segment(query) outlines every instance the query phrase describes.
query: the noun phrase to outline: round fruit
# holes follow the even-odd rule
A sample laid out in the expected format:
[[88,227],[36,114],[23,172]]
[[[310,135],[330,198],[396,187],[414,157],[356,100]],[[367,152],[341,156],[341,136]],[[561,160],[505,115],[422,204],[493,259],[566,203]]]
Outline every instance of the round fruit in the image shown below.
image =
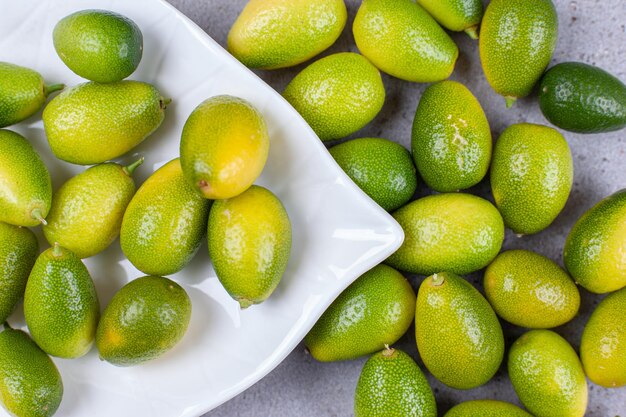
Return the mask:
[[492,152],[492,139],[489,124],[480,103],[464,85],[454,81],[444,81],[428,87],[422,95],[414,118],[412,132],[412,151],[416,166],[421,176],[429,187],[440,192],[456,191],[474,186],[482,180],[488,171]]
[[532,415],[512,404],[506,402],[494,400],[474,400],[462,403],[455,406],[446,413],[443,417],[532,417]]
[[89,80],[104,83],[119,81],[131,75],[137,67],[142,57],[143,45],[143,38],[140,29],[133,21],[122,15],[107,10],[83,10],[74,13],[60,20],[55,27],[53,33],[54,46],[61,60],[74,72],[78,75]]
[[324,313],[305,338],[305,343],[312,356],[319,361],[326,362],[355,359],[361,356],[379,351],[387,345],[393,344],[405,334],[413,321],[415,309],[415,294],[409,282],[397,271],[385,265],[378,265],[358,278],[338,297]]
[[283,94],[285,98],[303,117],[322,141],[337,139],[350,135],[367,125],[381,111],[385,98],[385,91],[379,71],[365,58],[359,54],[346,52],[328,56],[313,63],[300,72],[287,86]]
[[118,291],[104,311],[97,329],[96,343],[101,358],[117,366],[132,366],[159,357],[174,347],[183,337],[188,327],[191,315],[191,302],[186,292],[180,285],[166,278],[154,276],[147,276],[131,281]]
[[415,169],[409,153],[403,146],[389,140],[378,138],[359,138],[337,145],[328,150],[338,164],[357,185],[378,204],[387,211],[395,210],[405,204],[412,198],[417,186],[417,181]]
[[484,287],[486,297],[498,315],[509,322],[518,326],[530,328],[549,328],[559,326],[568,322],[577,314],[580,304],[580,294],[575,284],[568,274],[555,263],[549,259],[536,253],[525,250],[511,250],[499,254],[487,268],[484,275]]
[[478,26],[483,16],[483,5],[481,0],[417,0],[417,2],[425,9],[446,29],[459,32],[464,31],[473,39],[478,39]]
[[587,211],[573,226],[566,240],[563,254],[565,266],[576,282],[588,290],[595,293],[603,293],[615,291],[626,286],[626,223],[626,188],[606,198]]
[[393,213],[395,220],[399,222],[405,232],[405,239],[401,247],[384,262],[398,269],[417,274],[429,275],[441,271],[449,271],[458,274],[467,274],[485,267],[493,260],[500,250],[504,237],[504,224],[498,210],[488,201],[469,194],[456,193],[427,196],[412,202]]

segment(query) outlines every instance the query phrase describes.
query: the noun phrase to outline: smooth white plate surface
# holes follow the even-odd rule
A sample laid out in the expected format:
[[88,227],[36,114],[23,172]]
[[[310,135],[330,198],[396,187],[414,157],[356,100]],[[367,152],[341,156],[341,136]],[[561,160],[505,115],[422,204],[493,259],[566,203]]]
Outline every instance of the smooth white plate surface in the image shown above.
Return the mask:
[[[301,340],[332,300],[357,277],[383,260],[402,244],[403,234],[397,223],[358,189],[337,166],[317,137],[295,111],[273,90],[235,60],[197,26],[166,3],[159,0],[108,1],[0,0],[0,60],[30,67],[43,74],[48,83],[63,82],[70,86],[84,81],[67,69],[53,50],[52,30],[59,19],[77,10],[95,8],[113,10],[128,16],[138,24],[144,34],[144,56],[138,69],[131,78],[153,83],[174,102],[167,109],[165,122],[156,133],[122,161],[129,162],[141,154],[147,159],[136,175],[138,185],[157,168],[177,156],[181,129],[188,115],[203,100],[214,95],[229,94],[245,98],[254,104],[266,118],[271,138],[270,153],[266,168],[257,183],[268,187],[282,200],[291,218],[294,242],[287,271],[275,293],[263,304],[241,311],[220,285],[212,268],[204,245],[190,266],[172,277],[184,287],[192,299],[193,309],[190,327],[182,342],[162,358],[138,367],[118,368],[99,360],[95,348],[85,357],[75,360],[54,359],[63,375],[65,394],[57,415],[66,417],[177,416],[199,416],[247,388],[279,364]],[[102,306],[106,306],[115,292],[128,281],[143,275],[124,259],[117,240],[107,251],[86,261],[97,288]],[[66,180],[85,169],[56,160],[49,151],[39,114],[11,128],[23,134],[35,145],[51,171],[55,190]],[[20,311],[8,320],[15,326],[26,327]],[[40,236],[43,249],[48,246]]]

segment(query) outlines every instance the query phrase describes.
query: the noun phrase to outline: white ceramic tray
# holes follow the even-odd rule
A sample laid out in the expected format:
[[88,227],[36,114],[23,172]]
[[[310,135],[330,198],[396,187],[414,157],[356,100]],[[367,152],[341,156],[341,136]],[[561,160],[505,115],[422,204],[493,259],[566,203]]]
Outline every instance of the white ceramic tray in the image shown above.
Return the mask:
[[[272,189],[284,203],[292,222],[294,243],[287,271],[277,290],[267,302],[242,312],[221,286],[210,264],[205,244],[190,266],[173,277],[189,292],[193,305],[191,324],[182,342],[162,358],[138,367],[118,368],[99,360],[95,348],[85,357],[75,360],[54,359],[62,374],[65,390],[63,401],[57,415],[65,417],[106,417],[117,416],[183,417],[199,416],[246,389],[278,365],[301,340],[334,298],[357,277],[383,260],[402,244],[403,234],[397,223],[358,189],[337,166],[314,133],[282,97],[236,61],[203,31],[167,3],[159,0],[44,0],[0,1],[0,60],[33,68],[41,72],[49,83],[63,82],[70,86],[84,81],[65,67],[54,51],[51,32],[59,19],[77,10],[95,8],[117,11],[133,19],[144,34],[144,57],[133,78],[153,83],[174,102],[167,109],[165,122],[156,133],[135,150],[147,159],[136,173],[138,183],[166,162],[178,156],[180,132],[188,115],[203,100],[216,94],[231,94],[250,100],[266,117],[271,139],[271,149],[267,165],[258,183]],[[116,291],[129,280],[143,275],[125,260],[116,241],[107,251],[86,261],[97,287],[101,303],[105,307]],[[52,174],[55,188],[84,168],[60,162],[49,151],[39,114],[11,128],[25,135],[41,153]],[[22,314],[20,310],[9,319],[12,325],[25,328]],[[40,235],[42,249],[47,245]],[[133,160],[132,154],[122,160]]]

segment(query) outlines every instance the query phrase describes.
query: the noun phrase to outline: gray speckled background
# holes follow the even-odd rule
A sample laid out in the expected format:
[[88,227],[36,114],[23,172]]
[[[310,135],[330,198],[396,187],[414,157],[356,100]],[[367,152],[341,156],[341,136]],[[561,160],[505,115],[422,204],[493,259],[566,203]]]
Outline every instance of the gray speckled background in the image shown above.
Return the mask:
[[[352,416],[354,388],[365,359],[331,364],[318,363],[305,353],[301,344],[269,375],[251,388],[207,415],[212,417],[293,416]],[[518,238],[508,231],[504,249],[519,248],[532,249],[562,263],[561,251],[567,232],[581,214],[602,198],[626,186],[626,131],[597,135],[581,135],[565,132],[574,156],[575,178],[573,191],[563,212],[548,229],[534,236]],[[559,16],[559,40],[552,63],[575,60],[600,66],[626,81],[626,0],[555,0]],[[547,124],[540,112],[535,97],[520,100],[511,110],[505,108],[503,99],[494,93],[485,80],[479,61],[477,43],[463,34],[452,34],[459,47],[460,55],[452,79],[464,82],[479,99],[490,121],[495,139],[510,124],[526,121]],[[426,85],[409,83],[384,75],[387,97],[384,108],[372,123],[352,137],[383,136],[409,147],[412,118],[419,99]],[[225,45],[228,31],[247,0],[168,0],[221,44]],[[519,404],[503,366],[499,373],[487,385],[468,391],[458,391],[446,387],[428,375],[436,396],[440,415],[460,401],[483,398],[501,399]],[[626,388],[609,390],[590,384],[590,401],[587,415],[595,417],[626,415]],[[556,330],[578,348],[581,330],[590,313],[601,298],[581,290],[583,299],[579,317]],[[348,0],[349,17],[348,24],[338,42],[322,55],[343,51],[357,51],[351,35],[351,24],[360,1]],[[305,65],[272,72],[258,71],[259,75],[279,92]],[[420,363],[411,331],[395,345],[409,353]],[[504,324],[508,346],[522,333],[522,329]],[[483,196],[489,196],[489,185],[484,182],[470,191]],[[482,272],[468,278],[480,288]],[[411,281],[417,289],[423,277],[411,276]],[[428,193],[422,186],[417,192],[418,196]]]

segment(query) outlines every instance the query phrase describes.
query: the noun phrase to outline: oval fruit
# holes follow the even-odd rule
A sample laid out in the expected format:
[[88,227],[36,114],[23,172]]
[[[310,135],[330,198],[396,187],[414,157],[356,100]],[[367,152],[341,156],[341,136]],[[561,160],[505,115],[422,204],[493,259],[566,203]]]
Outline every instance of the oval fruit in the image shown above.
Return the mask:
[[424,91],[416,111],[412,131],[412,152],[415,163],[421,176],[429,187],[440,192],[449,192],[469,188],[480,182],[488,172],[492,150],[492,139],[489,124],[481,105],[472,93],[463,85],[454,81],[444,81],[430,86]]
[[293,66],[306,61],[330,47],[340,35],[346,23],[347,12],[344,0],[320,0],[312,2],[308,0],[251,0],[247,4],[231,28],[228,37],[228,51],[245,65],[251,68],[274,69]]
[[45,108],[43,114],[44,128],[51,148],[56,157],[70,163],[88,165],[104,162],[118,157],[128,152],[144,140],[160,126],[164,118],[164,110],[168,100],[164,100],[160,93],[154,86],[142,82],[125,80],[113,83],[103,84],[92,82],[81,84],[66,90],[53,99]]
[[575,284],[568,274],[555,263],[542,255],[526,250],[512,250],[500,253],[487,268],[484,275],[484,288],[486,297],[498,315],[507,321],[518,326],[530,328],[549,328],[559,326],[568,322],[576,315],[580,306],[580,294]]
[[415,309],[415,294],[411,286],[404,276],[392,268],[385,265],[378,265],[358,278],[338,297],[324,313],[305,338],[305,343],[312,356],[319,361],[327,362],[353,359],[379,351],[387,345],[393,344],[405,334],[413,321]]
[[174,347],[183,337],[188,327],[191,315],[191,301],[183,288],[170,279],[154,276],[147,276],[131,281],[118,291],[104,311],[97,329],[96,343],[101,358],[116,366],[133,366],[159,357]]
[[492,191],[496,205],[502,215],[505,225],[518,234],[534,234],[548,227],[556,218],[567,202],[573,183],[573,161],[569,146],[563,136],[556,130],[545,126],[523,123],[509,126],[500,136],[495,145],[490,175]]
[[581,363],[576,353],[569,343],[555,332],[548,330],[531,330],[516,340],[510,348],[508,362],[508,373],[516,393],[523,404],[531,413],[537,416],[559,416],[584,417],[588,398],[587,384]]
[[601,301],[591,315],[582,334],[580,349],[582,363],[586,374],[590,380],[599,385],[609,388],[621,387],[626,385],[626,289],[622,289],[609,295]]
[[369,358],[362,370],[356,388],[354,410],[354,417],[437,417],[436,401],[431,388],[426,378],[418,366],[410,356],[398,349],[387,348],[380,352],[376,353]]
[[539,91],[539,101],[541,110],[545,117],[553,124],[563,129],[580,133],[596,133],[620,130],[626,126],[626,86],[617,78],[600,68],[577,62],[564,62],[556,65],[548,70],[542,78]]
[[245,100],[233,96],[223,95],[209,98],[196,107],[187,120],[183,128],[180,147],[180,163],[184,174],[190,185],[207,199],[226,199],[240,194],[250,187],[260,174],[267,160],[270,144],[266,124],[260,112]]
[[197,252],[206,233],[208,215],[211,202],[198,194],[188,183],[184,177],[179,159],[174,159],[156,171],[144,182],[130,202],[124,214],[121,226],[120,242],[123,253],[135,267],[146,274],[159,275],[170,275],[183,269],[191,260]]
[[451,273],[442,272],[433,275],[422,282],[418,291],[415,315],[415,331],[417,348],[426,367],[438,380],[455,389],[471,389],[484,384],[490,380],[499,368],[504,355],[504,339],[502,329],[496,315],[487,301],[474,287],[461,277]]
[[0,222],[0,323],[4,322],[14,310],[18,303],[23,297],[28,277],[39,253],[39,245],[36,237],[28,228],[20,227]]
[[0,129],[0,221],[15,225],[33,227],[45,222],[44,220],[50,210],[52,197],[52,187],[50,174],[42,159],[27,140],[20,135],[11,131]]
[[94,166],[67,181],[53,196],[52,205],[47,221],[43,228],[44,235],[51,245],[57,243],[73,252],[80,258],[86,258],[97,254],[106,249],[119,236],[123,215],[135,192],[135,186],[132,176],[133,171],[143,162],[143,157],[126,168],[116,163],[106,163]]
[[386,139],[378,138],[358,138],[335,146],[329,149],[330,154],[351,179],[369,196],[378,204],[387,211],[395,210],[405,204],[412,198],[417,186],[417,179],[415,169],[409,152],[401,145]]
[[450,409],[443,417],[532,417],[532,415],[512,404],[503,401],[491,400],[472,400],[457,405]]
[[85,355],[90,349],[93,343],[99,318],[99,303],[93,282],[87,269],[80,259],[70,251],[55,244],[55,246],[43,252],[37,259],[28,279],[24,296],[24,316],[32,338],[46,353],[63,358],[76,358]]
[[511,107],[518,98],[528,96],[548,65],[557,43],[558,21],[556,10],[551,0],[492,0],[487,7],[481,25],[479,44],[480,59],[487,80],[494,90],[506,99],[507,107]]
[[566,240],[563,254],[565,266],[575,281],[589,291],[596,293],[603,293],[615,291],[626,286],[626,258],[624,254],[626,250],[626,188],[602,200],[581,216],[571,229]]
[[259,186],[252,186],[239,196],[214,202],[209,215],[208,226],[208,246],[209,254],[218,278],[228,293],[244,308],[260,303],[269,297],[279,283],[286,269],[291,249],[292,238],[291,225],[287,212],[281,202],[271,191]]
[[428,13],[422,7],[410,0],[363,0],[353,22],[353,32],[356,44],[360,52],[382,71],[393,76],[407,81],[420,82],[435,82],[448,78],[453,71],[458,55],[458,49],[455,43]]
[[449,30],[458,32],[464,31],[473,39],[478,39],[478,27],[483,16],[483,5],[481,0],[417,0],[417,3],[420,5],[444,27]]
[[283,94],[284,98],[295,108],[316,133],[322,141],[339,139],[349,135],[364,127],[381,111],[385,98],[385,91],[380,72],[364,57],[355,53],[344,52],[327,56],[313,63],[300,72],[287,86]]
[[429,275],[441,271],[449,271],[458,274],[466,274],[484,268],[493,260],[500,250],[504,237],[504,224],[498,210],[488,201],[469,194],[456,193],[427,196],[409,203],[392,214],[395,220],[399,222],[405,233],[405,239],[401,247],[384,262],[398,269],[417,274]]
[[0,401],[6,410],[13,415],[23,417],[50,417],[55,414],[62,400],[63,394],[63,385],[59,371],[52,360],[23,331],[10,329],[5,326],[5,330],[0,333]]
[[26,119],[41,109],[49,95],[54,92],[64,88],[64,84],[45,85],[43,77],[37,72],[28,68],[4,62],[0,62],[0,128],[12,125]]
[[115,12],[104,10],[83,10],[74,13],[60,20],[56,25],[53,32],[54,47],[61,60],[76,74],[89,80],[104,83],[119,81],[131,75],[137,67],[142,57],[143,47],[143,36],[138,26],[130,19]]

